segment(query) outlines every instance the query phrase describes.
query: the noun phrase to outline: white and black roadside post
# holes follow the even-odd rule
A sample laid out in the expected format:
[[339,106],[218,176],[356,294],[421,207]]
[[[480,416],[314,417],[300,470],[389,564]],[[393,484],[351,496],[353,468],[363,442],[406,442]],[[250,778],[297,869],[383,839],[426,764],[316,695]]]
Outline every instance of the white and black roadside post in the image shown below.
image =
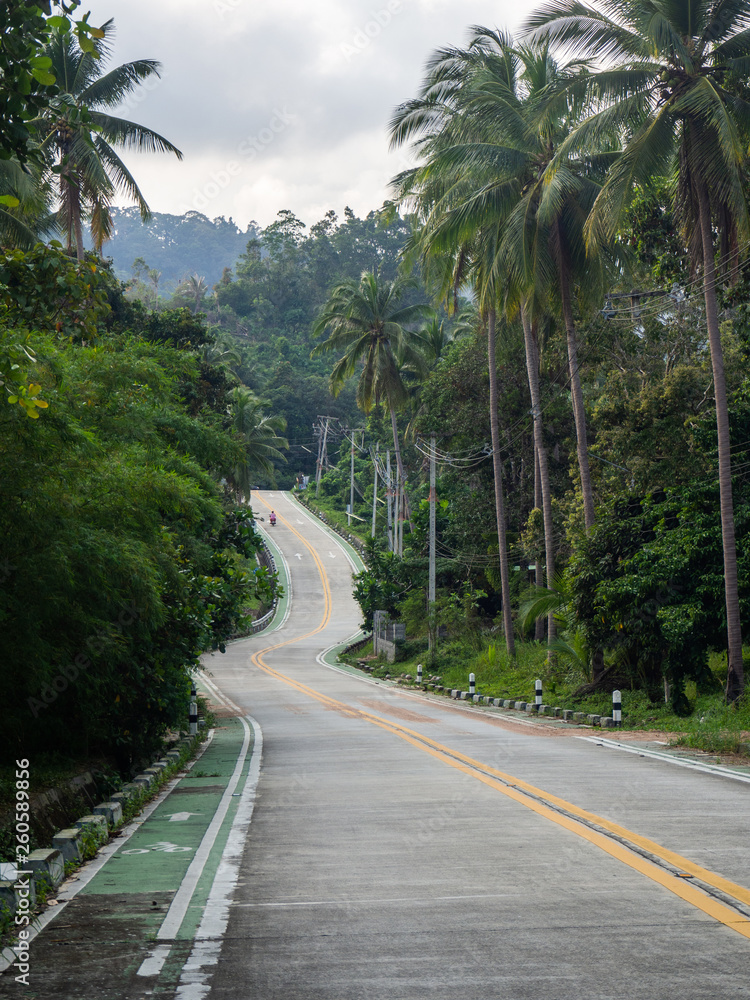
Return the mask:
[[615,726],[621,726],[622,719],[622,715],[621,692],[618,690],[614,690],[612,694],[613,705],[612,708],[612,717]]
[[536,679],[535,684],[535,704],[538,710],[542,703],[542,679]]
[[476,686],[475,683],[475,675],[472,671],[469,676],[469,693],[472,697],[475,693]]
[[422,686],[423,676],[423,668],[421,663],[417,665],[417,683]]
[[189,733],[191,736],[197,734],[198,728],[198,717],[197,694],[195,683],[193,680],[191,690],[191,699],[189,709]]

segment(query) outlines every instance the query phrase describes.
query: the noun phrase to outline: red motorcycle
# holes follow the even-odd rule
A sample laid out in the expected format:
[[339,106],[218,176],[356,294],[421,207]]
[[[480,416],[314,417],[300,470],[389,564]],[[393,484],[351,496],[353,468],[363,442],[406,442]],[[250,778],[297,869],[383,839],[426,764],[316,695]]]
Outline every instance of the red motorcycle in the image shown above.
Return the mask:
[[276,515],[274,511],[271,511],[269,518],[270,526],[274,526],[276,523],[276,519],[277,521]]

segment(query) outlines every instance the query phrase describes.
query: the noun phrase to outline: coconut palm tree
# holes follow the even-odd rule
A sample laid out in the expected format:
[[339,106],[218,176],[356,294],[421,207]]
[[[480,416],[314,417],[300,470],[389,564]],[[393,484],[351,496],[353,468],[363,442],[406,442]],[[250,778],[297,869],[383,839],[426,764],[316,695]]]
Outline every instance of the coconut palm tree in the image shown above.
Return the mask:
[[750,8],[741,0],[682,0],[666,4],[657,0],[610,0],[599,7],[574,0],[551,0],[528,20],[535,37],[563,46],[566,51],[589,58],[606,59],[607,66],[578,84],[578,92],[595,95],[607,104],[576,128],[560,151],[565,156],[590,147],[596,136],[619,128],[625,135],[624,149],[597,198],[586,226],[589,246],[594,248],[614,233],[636,184],[646,185],[652,176],[676,174],[675,203],[695,267],[703,272],[705,308],[712,362],[718,438],[719,475],[728,643],[727,701],[736,701],[744,688],[727,398],[716,294],[715,236],[718,231],[722,249],[748,243],[750,224],[745,182],[750,121],[750,105],[744,93],[750,64]]
[[206,344],[200,349],[199,353],[202,360],[213,366],[233,373],[235,369],[239,367],[242,361],[241,355],[233,341],[229,338],[218,338]]
[[[418,333],[412,328],[429,316],[432,310],[425,304],[402,305],[403,298],[414,286],[412,279],[396,278],[393,282],[382,279],[377,273],[364,271],[359,280],[348,279],[334,287],[313,328],[313,336],[320,338],[327,334],[327,338],[313,349],[312,356],[331,352],[342,353],[330,376],[330,389],[335,397],[347,382],[361,367],[356,392],[357,405],[367,414],[373,406],[384,403],[390,414],[399,481],[404,486],[406,481],[398,435],[397,412],[409,401],[409,394],[399,370],[403,365],[418,371],[425,369]],[[407,499],[406,518],[411,520]]]
[[[407,254],[419,257],[429,286],[434,289],[437,299],[456,309],[460,287],[470,282],[476,291],[476,319],[487,336],[490,415],[496,519],[505,638],[509,655],[515,655],[509,579],[506,521],[499,433],[496,352],[497,312],[501,309],[502,293],[494,264],[497,252],[498,219],[509,212],[518,197],[514,180],[496,188],[494,210],[481,219],[465,211],[476,191],[476,177],[466,165],[442,162],[436,169],[435,162],[444,150],[462,144],[470,127],[464,105],[470,79],[482,63],[482,54],[470,47],[467,51],[453,48],[439,51],[431,60],[429,72],[419,97],[398,107],[391,124],[392,146],[413,140],[422,155],[424,165],[404,172],[392,181],[398,202],[408,205],[421,224],[412,238]],[[496,66],[498,74],[509,79],[513,74],[512,65]]]
[[33,163],[22,166],[16,159],[0,160],[0,243],[5,246],[29,248],[49,236],[55,230],[55,221],[52,211],[52,200],[49,186],[45,181],[38,164]]
[[209,290],[204,277],[194,273],[194,274],[182,279],[175,290],[173,298],[173,304],[178,305],[182,305],[187,303],[192,312],[195,314],[200,310],[204,300]]
[[422,342],[425,361],[432,366],[436,364],[454,338],[453,332],[448,330],[444,320],[440,320],[437,316],[433,316],[425,326],[418,332]]
[[54,30],[43,54],[51,60],[58,91],[38,118],[32,124],[49,169],[59,176],[59,226],[65,232],[69,251],[75,245],[78,260],[82,259],[84,250],[82,219],[88,213],[94,245],[98,251],[111,233],[110,205],[118,192],[124,193],[136,203],[145,222],[149,216],[149,208],[134,178],[116,151],[123,148],[174,153],[181,160],[182,154],[171,142],[153,130],[111,113],[143,82],[159,74],[160,63],[149,59],[132,61],[104,73],[115,24],[110,19],[102,28],[103,37],[95,41],[96,53],[82,51],[75,36],[65,31]]
[[286,427],[286,420],[280,416],[270,416],[264,413],[262,401],[246,388],[241,386],[234,388],[230,394],[229,415],[232,429],[241,440],[245,453],[244,460],[232,470],[231,482],[236,492],[242,497],[249,498],[252,488],[253,474],[261,472],[270,477],[274,475],[273,460],[286,461],[281,451],[288,449],[288,441],[281,436]]
[[[398,195],[421,207],[431,252],[445,253],[451,245],[467,245],[481,233],[486,291],[491,289],[488,314],[491,318],[501,295],[507,311],[519,312],[524,334],[535,443],[542,489],[547,578],[554,579],[555,555],[547,457],[543,436],[536,323],[559,292],[567,332],[571,387],[577,431],[579,465],[587,529],[594,523],[594,508],[589,471],[585,421],[571,299],[571,277],[586,263],[582,226],[599,187],[589,178],[594,159],[589,155],[585,164],[558,163],[553,174],[548,169],[560,139],[565,135],[572,109],[561,96],[560,82],[583,72],[578,63],[561,70],[550,56],[548,47],[516,46],[508,35],[478,27],[467,49],[450,48],[436,54],[419,98],[400,106],[392,123],[392,142],[397,145],[414,138],[424,164],[396,179]],[[554,638],[555,620],[549,615],[550,638]],[[586,269],[587,283],[593,284],[590,264]]]
[[[427,177],[446,172],[466,187],[466,171],[474,179],[469,196],[453,212],[465,227],[473,215],[478,222],[507,213],[497,264],[520,312],[532,359],[537,353],[533,329],[538,315],[559,307],[566,330],[571,393],[577,436],[578,464],[587,530],[594,524],[594,502],[589,469],[585,411],[580,380],[577,339],[573,308],[575,294],[587,293],[590,299],[601,285],[603,257],[588,259],[582,230],[607,168],[617,154],[608,138],[596,152],[561,161],[556,150],[586,108],[567,99],[565,83],[586,73],[586,67],[576,62],[561,66],[550,56],[549,45],[515,45],[509,36],[478,27],[467,50],[452,49],[435,59],[424,93],[428,104],[437,91],[442,107],[450,103],[450,114],[445,116],[445,135],[434,141],[438,115],[419,119],[412,101],[396,121],[397,127],[410,134],[426,127],[431,131]],[[449,94],[441,83],[446,77],[461,83]],[[508,203],[507,183],[515,178],[514,205]],[[455,185],[450,194],[455,205]]]

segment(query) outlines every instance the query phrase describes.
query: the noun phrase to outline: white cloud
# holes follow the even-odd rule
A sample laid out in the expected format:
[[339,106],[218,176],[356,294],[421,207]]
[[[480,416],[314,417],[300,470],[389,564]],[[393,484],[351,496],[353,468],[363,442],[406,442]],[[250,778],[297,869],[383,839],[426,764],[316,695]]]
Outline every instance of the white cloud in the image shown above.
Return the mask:
[[[331,207],[340,212],[347,203],[359,214],[378,207],[387,195],[387,181],[404,165],[404,154],[388,152],[387,124],[395,106],[415,94],[428,57],[435,48],[465,42],[470,24],[512,27],[533,7],[478,0],[470,5],[440,0],[238,0],[131,0],[114,14],[117,33],[113,55],[114,64],[137,58],[158,58],[163,65],[163,78],[127,106],[126,115],[164,134],[186,154],[182,164],[170,156],[125,156],[154,211],[178,212],[201,197],[206,198],[205,214],[233,216],[243,227],[251,218],[266,226],[281,208],[289,208],[310,224]],[[94,0],[82,8],[92,10],[91,23],[100,23],[113,15],[112,3]],[[279,118],[294,117],[279,129]]]

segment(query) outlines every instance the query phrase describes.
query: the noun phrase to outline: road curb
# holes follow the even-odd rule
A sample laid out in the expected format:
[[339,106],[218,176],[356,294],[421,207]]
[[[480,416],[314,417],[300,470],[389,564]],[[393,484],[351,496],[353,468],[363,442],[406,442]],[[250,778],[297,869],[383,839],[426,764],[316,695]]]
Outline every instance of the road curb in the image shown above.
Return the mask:
[[[47,897],[57,889],[62,896],[69,877],[65,875],[64,865],[67,860],[81,862],[73,874],[79,883],[59,907],[47,908],[30,915],[28,945],[64,909],[66,905],[89,880],[81,881],[79,873],[89,871],[94,874],[109,857],[106,848],[112,844],[111,835],[117,832],[125,834],[125,840],[118,840],[115,850],[119,848],[167,796],[177,782],[171,778],[181,768],[198,760],[210,742],[210,734],[207,740],[186,736],[176,742],[175,747],[184,747],[170,762],[162,757],[107,801],[98,804],[91,815],[82,816],[69,827],[56,833],[51,846],[38,848],[29,856],[31,879],[35,900],[37,894]],[[5,889],[0,900],[14,916],[18,906],[20,882],[0,883],[0,892]],[[18,960],[13,941],[0,952],[0,975]],[[142,799],[139,810],[126,825],[122,827],[122,814],[124,805]],[[85,849],[98,840],[97,852],[89,859],[81,859]],[[151,791],[159,792],[154,798],[148,799]],[[194,758],[184,750],[196,750]],[[119,821],[113,821],[119,815]]]

